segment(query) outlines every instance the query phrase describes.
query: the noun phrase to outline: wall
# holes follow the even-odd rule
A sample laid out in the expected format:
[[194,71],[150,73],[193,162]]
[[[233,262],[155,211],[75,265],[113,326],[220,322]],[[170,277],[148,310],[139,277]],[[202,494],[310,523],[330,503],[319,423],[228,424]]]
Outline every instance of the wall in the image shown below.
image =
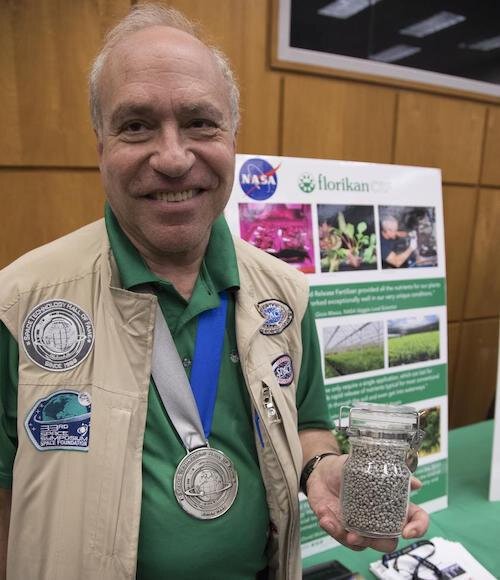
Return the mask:
[[[441,167],[443,172],[448,284],[450,426],[457,426],[485,419],[494,396],[498,334],[498,311],[500,292],[500,272],[497,254],[500,206],[500,106],[491,103],[314,74],[277,70],[270,67],[272,13],[270,0],[173,0],[171,4],[202,23],[209,38],[227,52],[235,67],[242,87],[243,123],[238,146],[239,152],[302,156]],[[4,131],[0,146],[0,267],[31,248],[55,238],[101,216],[103,203],[94,141],[87,114],[86,73],[105,29],[130,8],[131,0],[0,0],[0,67],[2,74],[0,97],[0,125]]]

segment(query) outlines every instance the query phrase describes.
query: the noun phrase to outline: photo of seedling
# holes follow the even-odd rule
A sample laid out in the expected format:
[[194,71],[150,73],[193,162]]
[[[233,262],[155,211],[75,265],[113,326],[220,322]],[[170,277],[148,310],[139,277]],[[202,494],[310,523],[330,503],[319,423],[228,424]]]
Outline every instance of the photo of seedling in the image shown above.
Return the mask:
[[421,427],[424,431],[425,435],[420,448],[419,453],[420,456],[425,456],[440,452],[441,448],[440,441],[440,406],[437,406],[425,409],[420,412],[420,417]]
[[321,272],[354,271],[372,269],[376,269],[376,238],[374,226],[374,206],[355,206],[318,204],[318,218],[321,268]]
[[325,379],[352,374],[360,373],[382,368],[384,367],[384,353],[383,322],[369,322],[356,325],[345,325],[326,328],[323,331],[325,374]]
[[239,207],[240,231],[242,238],[251,244],[280,259],[305,273],[315,273],[312,228],[311,206],[306,204],[279,204],[241,203]]
[[439,318],[435,315],[430,315],[426,316],[402,318],[400,319],[388,320],[388,344],[389,366],[392,367],[436,359],[440,357],[439,324]]

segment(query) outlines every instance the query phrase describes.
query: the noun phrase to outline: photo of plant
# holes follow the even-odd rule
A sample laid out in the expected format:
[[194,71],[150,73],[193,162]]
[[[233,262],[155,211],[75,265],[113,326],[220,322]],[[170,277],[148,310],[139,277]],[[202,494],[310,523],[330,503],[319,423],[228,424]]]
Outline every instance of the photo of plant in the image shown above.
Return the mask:
[[372,269],[376,269],[376,238],[374,224],[374,206],[354,206],[318,204],[319,243],[320,247],[321,272],[354,271]]
[[439,405],[434,407],[428,408],[420,412],[421,427],[425,433],[419,452],[419,456],[425,456],[440,452],[441,448],[440,441],[440,409]]
[[360,324],[329,327],[323,330],[325,374],[325,379],[352,374],[360,373],[382,368],[384,367],[384,347],[383,322],[369,322]]
[[347,435],[344,431],[333,430],[332,432],[335,437],[341,453],[345,454],[348,453],[350,448],[349,439]]
[[439,325],[439,318],[435,315],[429,315],[427,316],[402,318],[400,319],[388,320],[388,344],[389,366],[391,367],[431,360],[439,358],[440,354]]
[[435,208],[431,207],[395,206],[379,206],[380,232],[380,249],[382,269],[394,268],[434,267],[438,265]]
[[247,242],[284,261],[305,273],[315,273],[312,227],[311,206],[307,204],[278,204],[256,203],[239,203],[240,236]]

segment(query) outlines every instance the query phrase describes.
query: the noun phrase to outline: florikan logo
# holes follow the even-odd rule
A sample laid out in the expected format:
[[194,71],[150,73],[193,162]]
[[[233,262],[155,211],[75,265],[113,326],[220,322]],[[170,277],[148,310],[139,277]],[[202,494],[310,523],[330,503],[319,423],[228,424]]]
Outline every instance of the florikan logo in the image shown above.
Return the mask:
[[313,176],[309,173],[303,173],[298,180],[298,185],[301,190],[305,193],[311,193],[315,188],[316,184]]

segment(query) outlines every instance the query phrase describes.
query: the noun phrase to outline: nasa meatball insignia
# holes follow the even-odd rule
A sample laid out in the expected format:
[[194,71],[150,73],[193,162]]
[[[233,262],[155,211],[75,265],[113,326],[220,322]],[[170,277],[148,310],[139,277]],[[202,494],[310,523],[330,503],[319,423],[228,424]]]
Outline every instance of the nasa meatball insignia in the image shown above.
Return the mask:
[[265,322],[260,329],[260,333],[266,335],[272,335],[279,334],[291,324],[294,315],[292,309],[285,303],[275,299],[271,299],[269,300],[261,301],[256,305],[257,309],[262,317],[265,318]]
[[269,198],[275,193],[278,183],[277,172],[281,164],[274,167],[266,160],[262,158],[252,158],[244,162],[240,170],[239,177],[240,186],[247,196],[255,200],[262,201]]
[[24,423],[27,434],[34,446],[40,451],[70,450],[77,451],[88,451],[89,444],[91,409],[91,401],[89,393],[70,390],[59,390],[44,398],[38,400],[31,409]]
[[25,319],[22,328],[22,343],[25,351],[30,360],[45,370],[59,372],[70,370],[82,363],[91,351],[94,343],[94,329],[91,319],[79,306],[65,300],[55,299],[43,302],[34,307]]
[[290,356],[283,354],[272,362],[273,371],[275,375],[280,386],[289,386],[293,382],[294,376],[293,366],[292,361]]

